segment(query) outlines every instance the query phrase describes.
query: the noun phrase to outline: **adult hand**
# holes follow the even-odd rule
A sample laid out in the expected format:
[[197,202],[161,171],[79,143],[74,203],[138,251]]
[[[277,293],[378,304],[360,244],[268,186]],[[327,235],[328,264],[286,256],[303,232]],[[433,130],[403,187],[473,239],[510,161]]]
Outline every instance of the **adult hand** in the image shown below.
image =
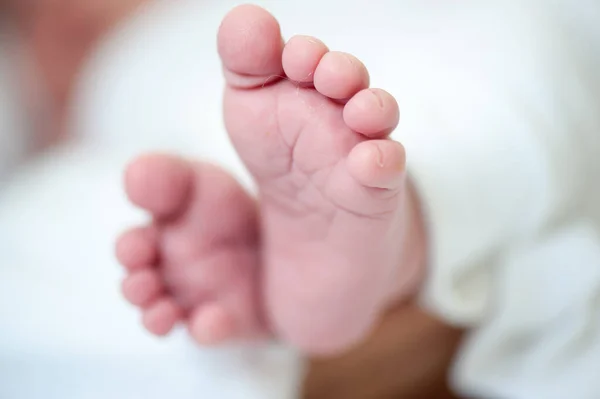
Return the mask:
[[308,375],[304,387],[304,399],[328,399],[332,398],[355,399],[424,398],[439,399],[456,398],[448,390],[446,382],[448,371],[463,333],[446,325],[424,311],[414,304],[404,304],[392,309],[371,336],[367,342],[349,353],[334,359],[323,360],[315,359],[311,360]]

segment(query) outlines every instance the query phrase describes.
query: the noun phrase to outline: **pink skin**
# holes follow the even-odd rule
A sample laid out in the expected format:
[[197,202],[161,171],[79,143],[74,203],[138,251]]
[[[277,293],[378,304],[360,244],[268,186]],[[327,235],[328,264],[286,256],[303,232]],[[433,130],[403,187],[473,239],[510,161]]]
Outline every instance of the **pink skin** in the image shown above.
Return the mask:
[[134,305],[143,309],[143,325],[151,332],[158,335],[167,335],[177,322],[186,321],[193,337],[200,343],[208,345],[238,337],[253,338],[264,332],[257,300],[258,258],[258,238],[255,203],[233,178],[215,166],[188,162],[174,157],[158,155],[147,155],[132,163],[128,169],[125,178],[128,196],[133,203],[149,212],[153,217],[152,225],[132,229],[121,236],[117,244],[117,257],[129,272],[122,285],[123,295]]
[[192,334],[200,343],[211,344],[269,333],[310,354],[332,354],[347,349],[365,337],[389,302],[409,294],[415,283],[420,259],[412,248],[421,248],[421,242],[405,232],[417,225],[412,195],[407,196],[404,148],[387,137],[399,122],[399,107],[391,95],[380,89],[368,89],[369,75],[363,64],[350,54],[329,51],[323,43],[313,37],[295,36],[284,45],[277,21],[262,8],[246,5],[235,8],[225,18],[218,33],[218,46],[227,83],[224,102],[225,123],[233,144],[260,188],[259,213],[253,202],[229,176],[211,166],[196,164],[165,156],[147,156],[133,163],[126,173],[126,188],[131,200],[154,216],[154,225],[126,233],[118,242],[118,256],[129,272],[123,287],[127,300],[143,309],[145,327],[158,335],[166,334],[179,320],[187,320]]

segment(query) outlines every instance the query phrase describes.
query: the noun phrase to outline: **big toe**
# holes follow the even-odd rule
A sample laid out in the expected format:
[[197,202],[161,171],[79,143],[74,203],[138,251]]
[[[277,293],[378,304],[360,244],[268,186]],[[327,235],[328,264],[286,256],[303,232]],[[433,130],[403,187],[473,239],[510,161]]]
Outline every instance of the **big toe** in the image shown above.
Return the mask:
[[218,49],[223,65],[226,79],[230,85],[240,87],[250,87],[262,85],[268,82],[269,78],[276,78],[283,74],[282,61],[283,42],[279,24],[275,18],[265,10],[257,6],[251,5],[243,5],[235,8],[226,15],[219,29],[218,36]]
[[157,154],[151,154],[139,157],[128,166],[125,173],[125,190],[131,202],[158,217],[168,217],[178,212],[185,201],[190,192],[193,174],[193,170],[189,162],[177,157]]

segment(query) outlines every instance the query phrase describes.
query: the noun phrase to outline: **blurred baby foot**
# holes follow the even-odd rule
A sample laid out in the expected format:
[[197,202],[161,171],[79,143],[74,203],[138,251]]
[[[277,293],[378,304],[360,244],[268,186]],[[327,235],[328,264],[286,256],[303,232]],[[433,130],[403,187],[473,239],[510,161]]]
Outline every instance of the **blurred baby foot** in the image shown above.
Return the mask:
[[209,164],[193,163],[174,157],[159,155],[147,155],[133,162],[126,171],[125,180],[127,194],[132,202],[149,213],[154,220],[150,225],[135,228],[125,233],[117,242],[117,257],[129,273],[123,282],[123,292],[128,301],[142,309],[144,326],[151,332],[158,335],[167,335],[179,321],[186,323],[192,336],[200,343],[206,345],[217,344],[231,340],[256,338],[264,332],[257,297],[258,255],[258,241],[255,203],[232,177],[225,172]]

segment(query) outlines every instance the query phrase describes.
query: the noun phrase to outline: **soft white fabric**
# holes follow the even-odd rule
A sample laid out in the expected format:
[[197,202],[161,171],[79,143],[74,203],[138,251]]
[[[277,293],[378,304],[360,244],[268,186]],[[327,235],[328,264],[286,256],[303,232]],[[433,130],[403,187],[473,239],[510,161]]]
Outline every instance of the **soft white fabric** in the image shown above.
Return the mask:
[[[410,170],[423,198],[432,243],[429,278],[422,302],[450,322],[479,329],[466,343],[453,377],[456,390],[482,398],[539,399],[562,397],[593,399],[595,368],[587,365],[600,357],[593,322],[598,319],[598,260],[597,215],[600,196],[590,188],[596,175],[600,118],[598,46],[590,46],[592,38],[598,43],[597,1],[442,3],[431,0],[370,2],[367,20],[363,4],[333,1],[258,1],[279,16],[286,37],[296,33],[320,35],[332,48],[356,53],[370,67],[373,85],[389,89],[399,100],[404,117],[395,137],[407,145]],[[250,181],[226,138],[220,114],[220,73],[214,37],[220,19],[233,2],[221,1],[216,4],[191,0],[175,4],[167,1],[144,12],[116,34],[99,53],[83,78],[74,131],[83,133],[93,153],[83,147],[76,158],[52,158],[31,175],[26,191],[18,180],[1,206],[0,233],[11,237],[9,265],[0,281],[29,311],[21,322],[0,326],[13,356],[12,369],[31,374],[38,353],[48,354],[47,364],[66,363],[65,370],[84,370],[88,389],[99,384],[119,398],[118,389],[159,394],[165,386],[182,387],[177,398],[200,397],[210,388],[219,398],[258,397],[291,398],[303,368],[294,354],[283,349],[272,365],[266,352],[258,351],[267,371],[247,377],[248,363],[236,363],[236,353],[215,353],[177,346],[177,339],[159,345],[136,326],[134,311],[125,311],[117,296],[101,296],[116,287],[117,265],[107,255],[112,234],[137,215],[126,207],[116,184],[119,169],[127,158],[148,149],[169,150],[213,159],[227,167],[251,187]],[[220,376],[240,383],[232,394],[221,380],[200,379],[213,366],[212,355],[233,366]],[[69,287],[85,287],[71,297],[46,294],[63,276],[75,276]],[[106,362],[130,377],[131,385],[98,369],[104,365],[88,353],[108,353]],[[62,319],[53,324],[54,314],[86,320],[76,335]],[[190,351],[205,356],[201,366],[193,367],[181,359]],[[69,397],[69,385],[52,384],[54,397]],[[279,386],[262,385],[270,372],[278,371]],[[163,378],[159,374],[165,358],[172,373]],[[64,259],[75,242],[79,257]],[[154,375],[141,389],[140,375]],[[69,172],[59,190],[53,183]],[[499,350],[501,339],[508,339],[507,350]],[[88,155],[94,167],[81,168]],[[15,377],[9,387],[24,389]],[[2,301],[3,313],[16,309]],[[89,232],[80,222],[85,221],[96,228]],[[109,321],[110,329],[102,335],[97,334]],[[40,273],[40,261],[52,271]],[[89,317],[89,308],[102,317]],[[13,269],[29,271],[21,277]]]
[[[596,193],[587,193],[592,178],[599,175],[599,164],[596,160],[600,145],[600,78],[596,72],[600,66],[600,54],[592,49],[582,55],[580,46],[598,41],[600,29],[589,24],[583,35],[575,35],[567,17],[558,6],[548,9],[530,1],[530,9],[524,5],[489,8],[489,12],[462,22],[463,31],[455,37],[451,33],[444,50],[445,58],[435,59],[434,90],[429,94],[440,124],[434,129],[409,137],[408,145],[416,184],[421,188],[430,223],[433,248],[431,255],[432,269],[425,298],[427,304],[458,324],[472,325],[488,315],[490,303],[494,298],[493,255],[518,240],[538,234],[558,220],[571,216],[587,198],[598,197]],[[582,7],[594,2],[577,2]]]
[[497,272],[496,296],[498,304],[492,317],[473,333],[459,359],[455,371],[459,387],[470,397],[520,399],[532,399],[597,398],[600,391],[600,381],[597,374],[600,361],[600,252],[597,232],[587,221],[579,221],[535,242],[525,244],[507,254]]

